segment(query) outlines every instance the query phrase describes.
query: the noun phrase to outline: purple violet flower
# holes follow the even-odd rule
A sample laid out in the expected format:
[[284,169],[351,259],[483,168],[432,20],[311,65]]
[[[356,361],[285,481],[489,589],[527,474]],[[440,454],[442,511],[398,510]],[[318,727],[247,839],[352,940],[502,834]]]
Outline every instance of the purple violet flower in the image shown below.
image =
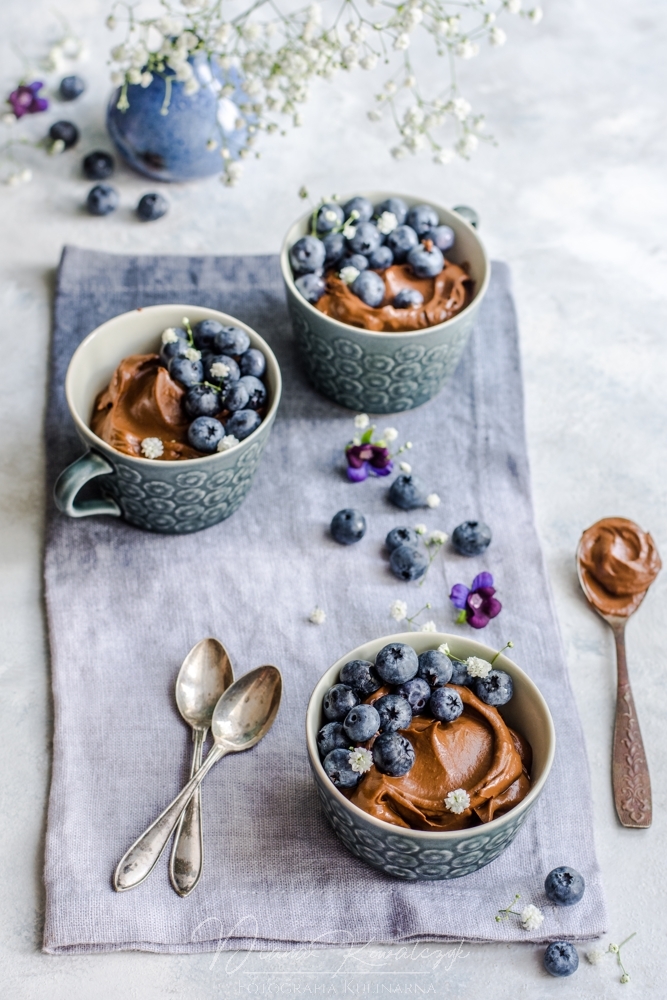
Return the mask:
[[360,482],[366,479],[368,475],[383,476],[389,475],[393,469],[393,462],[390,456],[389,450],[385,447],[368,442],[357,445],[349,445],[346,450],[346,457],[348,465],[347,472],[348,478],[353,482]]
[[479,629],[485,627],[489,621],[500,613],[503,605],[494,597],[495,591],[492,574],[488,572],[482,572],[475,577],[470,588],[462,584],[455,584],[452,588],[450,595],[451,602],[461,612],[457,619],[461,623],[466,620],[471,627]]
[[21,84],[9,95],[8,100],[12,107],[13,112],[17,119],[26,114],[31,114],[41,112],[47,110],[48,106],[48,100],[37,95],[44,85],[41,81],[35,81],[26,85]]

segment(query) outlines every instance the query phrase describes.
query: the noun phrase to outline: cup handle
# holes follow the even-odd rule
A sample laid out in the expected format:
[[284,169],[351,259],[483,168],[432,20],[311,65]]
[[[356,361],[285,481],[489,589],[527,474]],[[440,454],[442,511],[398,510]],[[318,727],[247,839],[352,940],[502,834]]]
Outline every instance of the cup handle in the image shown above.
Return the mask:
[[121,516],[121,509],[113,499],[102,498],[86,500],[76,503],[76,496],[83,486],[93,478],[113,472],[113,466],[97,452],[90,450],[60,473],[54,488],[54,499],[59,510],[68,516],[76,518],[97,515]]

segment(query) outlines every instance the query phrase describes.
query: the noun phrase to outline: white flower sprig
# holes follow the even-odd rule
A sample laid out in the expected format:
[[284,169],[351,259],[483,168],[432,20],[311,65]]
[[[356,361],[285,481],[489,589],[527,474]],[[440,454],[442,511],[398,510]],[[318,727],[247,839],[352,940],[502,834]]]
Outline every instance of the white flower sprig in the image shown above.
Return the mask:
[[596,965],[600,963],[606,955],[611,954],[616,955],[617,963],[621,971],[620,984],[627,984],[630,980],[630,976],[623,964],[621,957],[621,950],[638,932],[634,932],[618,945],[610,943],[606,949],[595,948],[586,953],[587,961],[591,964]]
[[389,607],[389,614],[395,621],[407,623],[410,631],[417,631],[432,632],[437,631],[436,625],[434,621],[430,620],[418,625],[415,623],[417,618],[426,610],[431,609],[431,603],[427,602],[422,608],[411,616],[408,616],[408,607],[407,603],[398,599],[392,602]]
[[539,908],[533,904],[528,904],[519,911],[514,910],[513,907],[520,898],[520,894],[516,894],[513,900],[507,908],[499,910],[495,918],[497,922],[507,919],[511,914],[519,917],[522,928],[527,931],[537,930],[544,921],[544,916]]
[[450,791],[445,798],[445,808],[453,813],[457,815],[466,811],[470,806],[470,797],[468,792],[462,788]]
[[357,747],[349,751],[350,768],[355,772],[362,774],[366,773],[371,767],[373,763],[373,759],[371,751],[363,747]]
[[308,620],[313,624],[320,625],[324,623],[326,619],[326,614],[324,610],[318,606],[315,606],[308,616]]

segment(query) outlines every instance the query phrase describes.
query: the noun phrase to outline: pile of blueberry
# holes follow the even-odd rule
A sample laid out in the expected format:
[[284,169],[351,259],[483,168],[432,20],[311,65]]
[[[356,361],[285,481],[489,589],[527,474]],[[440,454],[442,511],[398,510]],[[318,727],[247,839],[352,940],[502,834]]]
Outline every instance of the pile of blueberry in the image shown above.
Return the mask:
[[[313,213],[311,233],[297,240],[290,249],[289,257],[297,289],[309,303],[316,304],[326,291],[325,272],[335,271],[357,297],[368,306],[375,308],[385,304],[386,290],[381,273],[394,264],[407,264],[416,278],[432,278],[440,274],[445,264],[444,253],[454,245],[455,235],[451,227],[441,224],[436,210],[425,203],[409,208],[401,198],[392,197],[375,206],[365,197],[355,196],[342,206],[333,201],[324,203]],[[404,288],[399,291],[390,304],[399,309],[420,306],[424,296],[416,289]]]
[[188,430],[188,441],[193,448],[206,454],[226,449],[246,437],[259,427],[267,402],[267,391],[263,378],[266,368],[266,359],[261,350],[251,347],[249,335],[238,326],[225,326],[213,319],[202,320],[192,329],[185,318],[182,327],[168,329],[163,332],[160,355],[172,378],[185,387],[184,410],[192,421]]
[[[466,663],[452,658],[438,649],[427,650],[418,656],[412,647],[403,643],[390,643],[379,651],[374,664],[365,660],[351,660],[342,668],[338,682],[327,691],[323,700],[323,713],[328,720],[318,733],[317,741],[325,772],[337,788],[355,788],[368,768],[360,768],[355,747],[371,741],[372,764],[382,773],[395,777],[407,774],[415,762],[414,749],[409,739],[400,733],[410,725],[414,715],[426,715],[442,722],[452,722],[463,713],[463,700],[451,684],[471,687],[480,700],[495,707],[504,704],[513,696],[512,678],[503,671],[491,670],[486,677],[474,677],[469,674]],[[393,689],[370,705],[363,702],[384,685]]]

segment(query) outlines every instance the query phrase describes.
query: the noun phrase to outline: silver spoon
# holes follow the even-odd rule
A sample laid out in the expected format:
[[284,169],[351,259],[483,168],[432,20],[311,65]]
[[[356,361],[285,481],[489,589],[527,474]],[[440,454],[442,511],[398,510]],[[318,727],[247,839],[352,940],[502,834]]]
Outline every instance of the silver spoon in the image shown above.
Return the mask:
[[[176,681],[175,692],[176,700],[181,716],[192,727],[193,749],[190,777],[192,778],[202,764],[203,747],[216,704],[223,693],[233,682],[233,671],[230,658],[224,646],[216,638],[206,638],[197,643],[191,650],[183,662]],[[169,872],[172,886],[180,896],[187,896],[198,883],[203,868],[203,845],[201,807],[201,791],[198,787],[181,815],[176,831],[170,859]]]
[[135,887],[147,878],[163,851],[182,813],[194,792],[213,765],[226,754],[250,749],[265,736],[273,724],[279,708],[282,691],[282,680],[280,672],[276,667],[269,665],[257,668],[242,676],[227,689],[218,702],[214,710],[211,727],[214,743],[202,765],[175,799],[129,849],[119,863],[114,873],[113,884],[116,891],[124,891]]

